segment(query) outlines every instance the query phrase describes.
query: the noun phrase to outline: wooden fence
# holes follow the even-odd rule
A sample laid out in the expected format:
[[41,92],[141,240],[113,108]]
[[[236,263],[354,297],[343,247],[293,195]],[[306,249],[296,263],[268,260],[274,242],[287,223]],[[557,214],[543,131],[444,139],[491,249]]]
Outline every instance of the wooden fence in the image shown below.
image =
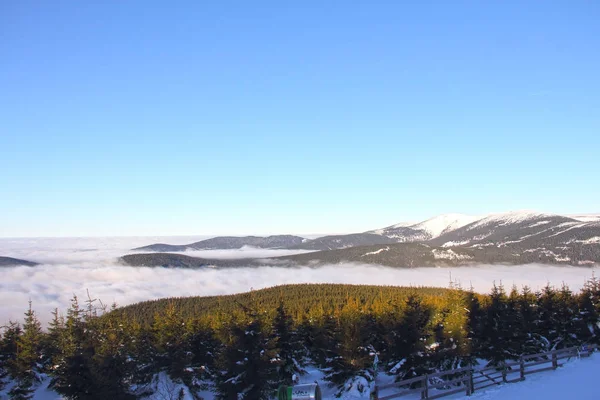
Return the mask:
[[375,387],[374,398],[380,400],[389,400],[412,394],[420,394],[421,399],[435,399],[462,392],[469,396],[476,391],[495,385],[523,381],[527,375],[549,370],[553,370],[563,365],[563,360],[575,357],[589,357],[597,346],[587,346],[585,347],[573,347],[541,353],[523,356],[517,361],[507,362],[500,366],[482,368],[468,367],[429,374]]

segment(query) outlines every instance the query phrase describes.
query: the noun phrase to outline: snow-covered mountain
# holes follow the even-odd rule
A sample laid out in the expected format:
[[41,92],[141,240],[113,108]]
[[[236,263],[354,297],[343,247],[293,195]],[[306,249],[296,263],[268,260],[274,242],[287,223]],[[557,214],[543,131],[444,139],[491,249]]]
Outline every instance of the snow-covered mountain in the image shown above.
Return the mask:
[[[460,254],[490,262],[535,262],[568,263],[576,265],[594,264],[600,262],[600,214],[568,216],[528,211],[511,212],[476,216],[452,213],[440,215],[417,223],[400,223],[383,228],[361,233],[325,236],[310,240],[292,236],[274,236],[266,238],[250,237],[219,237],[183,246],[157,244],[137,249],[164,252],[176,252],[194,249],[211,249],[238,248],[244,245],[266,248],[278,248],[333,251],[343,249],[349,250],[359,246],[382,246],[373,248],[377,260],[372,261],[390,265],[397,262],[398,257],[392,258],[394,252],[381,250],[388,245],[416,243],[430,248],[429,252],[433,261]],[[364,261],[361,251],[357,250],[355,255],[353,251],[346,252],[339,257]],[[419,253],[419,257],[412,257],[415,261],[426,259],[425,255]],[[403,258],[411,247],[401,247]],[[338,254],[324,256],[328,261]]]
[[576,218],[567,216],[529,211],[513,211],[511,212],[475,216],[460,214],[445,214],[417,223],[401,223],[360,234],[344,235],[320,238],[301,244],[298,248],[305,246],[313,250],[325,250],[344,249],[355,246],[378,245],[387,245],[391,243],[421,243],[442,248],[491,249],[509,254],[527,254],[529,263],[537,259],[552,262],[583,262],[597,260],[600,253],[600,219],[596,219],[594,215],[581,215]]
[[376,230],[371,232],[394,239],[399,242],[408,242],[428,240],[435,238],[446,232],[454,230],[471,223],[480,219],[479,217],[461,214],[451,213],[437,216],[415,224],[406,224],[402,223],[393,225],[388,227]]

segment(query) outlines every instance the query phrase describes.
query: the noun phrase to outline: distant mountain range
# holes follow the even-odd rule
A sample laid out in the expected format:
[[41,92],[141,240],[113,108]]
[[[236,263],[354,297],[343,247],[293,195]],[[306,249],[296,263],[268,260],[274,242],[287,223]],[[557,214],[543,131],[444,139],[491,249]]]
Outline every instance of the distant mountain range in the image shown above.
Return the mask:
[[459,214],[446,214],[415,224],[399,224],[362,233],[326,236],[310,240],[295,236],[245,237],[219,237],[183,246],[157,244],[136,249],[173,252],[186,250],[223,249],[240,248],[244,246],[314,250],[318,252],[256,260],[219,260],[197,259],[179,254],[137,254],[123,257],[123,262],[129,265],[198,267],[207,265],[221,267],[248,265],[279,265],[283,264],[312,265],[345,262],[371,263],[399,267],[458,265],[490,263],[519,264],[537,262],[554,264],[587,265],[600,264],[600,215],[589,215],[573,217],[524,211],[477,217]]
[[184,245],[172,245],[160,243],[150,245],[133,249],[134,250],[165,252],[175,252],[191,250],[238,249],[247,246],[259,248],[270,248],[274,249],[289,248],[300,245],[308,240],[298,236],[288,235],[276,235],[265,237],[249,236],[243,237],[221,236]]
[[37,263],[25,260],[15,258],[7,257],[0,256],[0,267],[24,266],[34,266],[39,264]]

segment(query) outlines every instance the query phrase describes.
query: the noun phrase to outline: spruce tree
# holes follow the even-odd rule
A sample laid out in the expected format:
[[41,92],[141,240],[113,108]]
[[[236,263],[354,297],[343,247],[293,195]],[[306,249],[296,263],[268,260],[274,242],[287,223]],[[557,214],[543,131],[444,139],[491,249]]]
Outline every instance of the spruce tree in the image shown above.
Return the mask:
[[254,312],[248,311],[248,321],[234,324],[228,328],[230,338],[220,358],[219,366],[220,372],[217,376],[217,398],[225,400],[268,400],[275,394],[277,386],[277,363],[275,343],[266,330],[261,316]]
[[17,339],[17,353],[11,363],[11,375],[17,384],[9,393],[10,399],[30,399],[33,393],[33,386],[40,381],[39,375],[41,363],[39,364],[42,358],[40,354],[42,350],[42,336],[41,325],[31,306],[31,300],[27,312],[26,310],[22,333]]
[[428,341],[431,337],[433,333],[431,327],[432,310],[422,302],[421,298],[414,294],[410,294],[407,298],[402,317],[394,329],[394,340],[390,347],[393,362],[397,364],[392,367],[390,372],[398,374],[397,380],[406,379],[429,372],[427,365]]
[[93,380],[93,397],[99,399],[131,399],[134,397],[129,394],[129,385],[132,381],[132,370],[134,366],[127,362],[128,358],[126,343],[130,339],[122,322],[112,314],[110,314],[101,319],[94,317],[86,323],[91,327],[88,332],[93,331],[97,339],[94,344],[93,355],[90,361],[90,368]]
[[497,366],[504,365],[505,361],[517,357],[512,348],[514,345],[513,340],[513,331],[516,326],[516,315],[514,311],[509,308],[508,298],[502,285],[497,286],[495,283],[489,296],[489,303],[485,310],[485,315],[483,320],[482,339],[480,345],[480,356],[488,361],[488,365]]
[[558,314],[559,302],[556,290],[548,283],[537,297],[537,302],[538,318],[536,321],[536,329],[542,340],[547,343],[547,349],[552,350],[558,347],[561,341],[559,336],[557,327],[558,325]]
[[191,364],[191,354],[185,322],[182,317],[180,312],[172,302],[163,312],[156,315],[154,323],[152,327],[154,335],[154,341],[156,348],[156,355],[159,368],[166,370],[171,378],[175,381],[182,381],[187,373],[187,369]]
[[589,330],[584,338],[582,335],[586,329],[585,325],[579,311],[576,298],[566,284],[563,284],[557,295],[558,306],[556,314],[557,329],[557,341],[555,346],[559,348],[566,348],[580,345],[582,341],[586,340],[589,336]]
[[93,354],[93,349],[86,340],[86,329],[83,311],[80,307],[76,295],[71,299],[71,305],[67,312],[67,316],[64,329],[62,331],[59,348],[60,352],[56,357],[52,373],[51,387],[66,398],[70,400],[83,399],[94,399],[94,378],[90,366],[91,358]]
[[298,333],[294,328],[292,318],[286,311],[282,301],[279,303],[274,320],[271,337],[276,344],[278,364],[277,365],[278,378],[277,380],[279,385],[291,385],[293,382],[293,376],[301,374],[305,372],[301,367],[302,357],[302,347],[298,337]]
[[337,397],[342,396],[343,392],[356,388],[359,392],[363,392],[367,383],[373,380],[374,373],[372,369],[373,359],[371,355],[372,347],[365,341],[364,330],[360,327],[363,323],[361,314],[353,302],[349,302],[346,307],[341,313],[332,335],[332,343],[329,349],[329,355],[326,361],[324,370],[325,374],[324,379],[330,382],[338,388]]
[[0,389],[2,389],[6,380],[14,374],[13,364],[15,359],[16,359],[18,346],[18,340],[22,332],[19,322],[9,321],[8,325],[3,327],[3,333],[0,339]]
[[535,293],[532,293],[528,286],[524,286],[521,291],[518,300],[518,306],[520,329],[524,336],[521,348],[521,354],[523,355],[540,353],[546,351],[548,343],[542,335],[540,335],[537,328],[538,324],[539,314],[537,310],[537,298]]
[[131,374],[132,372],[131,383],[138,388],[144,388],[149,386],[154,375],[160,372],[156,362],[157,358],[155,346],[153,342],[153,335],[150,329],[143,326],[134,320],[129,327],[129,331],[130,339],[127,345],[129,356],[128,361],[131,365]]
[[586,343],[600,344],[600,281],[594,276],[587,281],[578,297],[578,303],[584,331],[579,334],[582,341]]
[[63,336],[63,331],[65,328],[65,322],[63,317],[59,314],[58,309],[55,309],[51,312],[52,318],[48,324],[47,332],[43,337],[43,347],[45,350],[43,354],[42,363],[44,368],[44,372],[51,373],[52,371],[53,364],[57,359],[61,351],[61,339]]

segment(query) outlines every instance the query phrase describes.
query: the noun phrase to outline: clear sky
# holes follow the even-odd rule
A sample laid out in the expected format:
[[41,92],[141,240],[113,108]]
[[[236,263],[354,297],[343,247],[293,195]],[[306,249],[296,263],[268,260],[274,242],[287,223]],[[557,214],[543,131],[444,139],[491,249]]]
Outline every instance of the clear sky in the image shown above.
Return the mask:
[[360,231],[449,212],[477,214],[522,209],[561,213],[600,212],[600,2],[596,1],[254,1],[6,1],[0,4],[0,236],[40,236],[311,233]]

